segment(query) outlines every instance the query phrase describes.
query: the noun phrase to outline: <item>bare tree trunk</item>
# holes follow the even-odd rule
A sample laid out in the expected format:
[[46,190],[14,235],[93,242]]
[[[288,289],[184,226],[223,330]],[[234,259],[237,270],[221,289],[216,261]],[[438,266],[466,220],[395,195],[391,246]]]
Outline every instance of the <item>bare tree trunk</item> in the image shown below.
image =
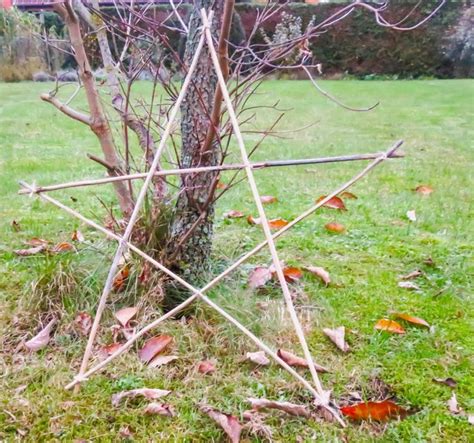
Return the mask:
[[[166,257],[175,271],[190,281],[197,283],[209,267],[209,260],[211,252],[213,233],[214,205],[212,201],[218,177],[218,172],[183,175],[181,179],[180,190],[173,220],[171,224]],[[221,157],[220,146],[214,142],[215,132],[211,127],[213,122],[217,127],[219,119],[209,119],[215,108],[215,96],[218,104],[216,113],[220,117],[220,105],[222,98],[217,88],[217,77],[213,68],[211,59],[206,49],[203,52],[194,76],[194,82],[181,106],[181,130],[182,136],[181,167],[186,168],[202,166],[213,166],[219,164]],[[185,63],[189,64],[199,41],[201,23],[200,8],[214,9],[213,34],[217,39],[224,10],[225,0],[195,0],[194,7],[188,26],[189,30],[184,57]],[[166,309],[170,309],[186,295],[172,288],[168,288],[164,304]],[[227,40],[229,32],[227,28],[223,37]],[[229,1],[231,3],[230,14],[234,3]],[[223,20],[229,27],[229,21]]]
[[[100,99],[94,80],[90,64],[85,49],[78,18],[68,0],[65,3],[55,4],[54,9],[61,17],[67,26],[70,36],[71,44],[74,50],[74,56],[78,65],[79,75],[83,84],[90,112],[90,116],[88,124],[99,140],[108,168],[109,175],[117,175],[123,173],[120,160],[116,150],[111,129],[103,108]],[[128,216],[131,212],[133,208],[133,200],[125,182],[116,182],[114,185],[121,210],[124,216]]]

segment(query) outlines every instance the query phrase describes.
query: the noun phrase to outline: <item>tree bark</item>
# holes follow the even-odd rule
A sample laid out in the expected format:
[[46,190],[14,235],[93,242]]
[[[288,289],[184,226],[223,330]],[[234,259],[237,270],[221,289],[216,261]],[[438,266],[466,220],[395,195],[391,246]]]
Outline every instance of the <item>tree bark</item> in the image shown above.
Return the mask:
[[[197,284],[209,269],[209,260],[211,252],[213,234],[214,206],[212,200],[218,176],[217,172],[182,175],[180,186],[180,194],[178,198],[173,219],[170,226],[169,238],[165,256],[170,261],[169,265],[179,274],[191,282]],[[211,124],[209,117],[214,109],[214,99],[217,94],[217,78],[207,48],[204,49],[195,73],[193,85],[189,90],[181,107],[181,131],[182,135],[181,168],[218,165],[221,159],[221,153],[218,144],[214,142],[206,143]],[[201,33],[202,22],[200,16],[201,8],[214,10],[212,29],[213,35],[218,38],[224,8],[225,0],[195,0],[188,27],[189,31],[185,50],[184,61],[188,65],[197,46]],[[187,296],[176,288],[167,288],[164,304],[165,309],[170,309]]]

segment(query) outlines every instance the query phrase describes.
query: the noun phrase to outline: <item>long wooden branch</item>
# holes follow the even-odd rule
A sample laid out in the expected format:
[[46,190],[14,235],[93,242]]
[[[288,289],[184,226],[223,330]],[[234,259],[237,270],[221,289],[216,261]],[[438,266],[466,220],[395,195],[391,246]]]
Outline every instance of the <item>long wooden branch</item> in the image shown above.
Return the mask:
[[40,99],[51,104],[64,114],[73,119],[89,126],[91,125],[91,119],[89,115],[80,112],[65,104],[55,97],[46,93],[40,95]]
[[[378,158],[383,153],[372,153],[368,154],[361,154],[341,156],[316,158],[291,160],[280,160],[251,163],[251,167],[256,170],[272,167],[277,167],[324,164],[340,162],[369,160]],[[69,182],[60,184],[45,186],[39,186],[35,188],[35,193],[49,192],[63,189],[89,186],[107,184],[116,181],[120,181],[142,179],[146,177],[147,173],[137,173],[134,174],[96,179]],[[175,169],[156,171],[155,176],[183,175],[186,174],[219,171],[242,170],[245,166],[242,164],[227,164],[215,166]],[[394,152],[388,158],[403,158],[404,154],[398,154]],[[24,189],[20,189],[18,193],[23,195],[30,192]],[[97,159],[88,154],[88,157],[96,161]]]

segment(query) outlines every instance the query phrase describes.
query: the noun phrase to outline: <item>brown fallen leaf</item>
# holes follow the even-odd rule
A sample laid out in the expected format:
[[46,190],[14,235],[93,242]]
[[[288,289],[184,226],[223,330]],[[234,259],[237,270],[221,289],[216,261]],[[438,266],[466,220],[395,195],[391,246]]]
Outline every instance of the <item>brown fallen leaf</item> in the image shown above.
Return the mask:
[[264,204],[271,204],[276,202],[279,200],[275,197],[273,196],[263,195],[265,196],[261,196],[261,202]]
[[350,406],[341,407],[340,410],[344,415],[354,420],[367,420],[384,421],[390,418],[397,417],[403,417],[407,415],[408,411],[389,400],[385,400],[380,402],[375,402],[371,401],[357,404]]
[[10,224],[12,229],[14,232],[18,232],[21,231],[21,227],[19,223],[15,220],[12,220]]
[[448,377],[444,379],[436,378],[434,378],[431,380],[437,383],[446,385],[452,388],[454,388],[457,386],[457,382],[452,378],[450,377]]
[[157,355],[148,365],[148,367],[153,368],[159,367],[167,364],[173,361],[178,359],[180,357],[173,355]]
[[320,278],[326,285],[327,286],[330,284],[331,280],[329,273],[322,267],[312,266],[308,266],[310,267],[304,267],[303,269]]
[[343,233],[347,230],[346,229],[342,224],[335,222],[331,222],[324,225],[327,231],[334,233]]
[[223,217],[226,218],[240,218],[245,217],[245,214],[243,212],[235,210],[230,210],[223,214]]
[[143,362],[148,363],[158,354],[168,347],[168,345],[172,342],[173,338],[167,335],[159,335],[147,340],[142,348],[139,352],[139,357]]
[[217,189],[223,190],[228,189],[229,186],[226,184],[220,181],[219,181],[216,186],[216,190]]
[[144,408],[143,412],[147,415],[158,415],[168,417],[173,417],[176,415],[174,409],[171,405],[155,402],[151,402]]
[[270,361],[267,357],[264,351],[258,351],[256,352],[247,352],[246,355],[246,360],[248,360],[258,365],[265,366],[269,365]]
[[[278,349],[277,352],[278,357],[282,359],[286,363],[290,366],[308,368],[309,366],[308,362],[303,358],[297,356],[288,351],[282,349]],[[317,372],[325,373],[330,371],[324,367],[319,365],[313,360],[314,366]]]
[[81,335],[86,336],[87,336],[92,326],[92,318],[89,313],[83,312],[79,312],[76,316],[74,320],[74,323],[76,327],[79,331]]
[[32,238],[24,242],[26,245],[33,246],[48,246],[49,242],[49,241],[46,240],[41,238],[36,237],[32,237]]
[[423,319],[406,314],[402,313],[396,313],[393,315],[397,318],[402,319],[410,323],[417,325],[423,326],[429,328],[430,328],[430,325],[424,320]]
[[269,409],[276,409],[287,413],[294,416],[304,417],[309,418],[311,414],[310,410],[306,406],[282,401],[274,401],[266,399],[248,398],[247,400],[250,402],[251,406],[254,410]]
[[44,245],[38,245],[40,246],[32,247],[33,248],[15,250],[14,253],[19,256],[32,256],[40,253],[46,250],[46,246]]
[[323,331],[326,336],[343,352],[347,352],[351,349],[345,341],[345,326],[341,326],[335,329],[324,328]]
[[286,281],[290,283],[291,283],[295,282],[299,280],[303,277],[303,273],[302,272],[299,268],[295,267],[288,266],[283,268],[283,273]]
[[375,325],[375,329],[393,333],[401,334],[405,334],[405,330],[403,328],[400,324],[393,320],[387,319],[379,319]]
[[348,199],[358,199],[358,197],[354,194],[348,191],[345,191],[341,193],[341,197]]
[[[327,208],[341,210],[347,210],[343,201],[340,197],[335,196],[335,197],[330,198],[327,202],[325,202],[322,206]],[[323,195],[316,200],[316,204],[327,198],[327,196]]]
[[117,273],[114,277],[113,282],[112,288],[114,292],[119,292],[125,288],[126,282],[129,276],[130,270],[128,266],[129,265],[124,265]]
[[433,188],[431,186],[427,185],[419,185],[413,190],[416,192],[422,195],[429,195],[433,192]]
[[398,283],[398,287],[410,290],[420,290],[420,287],[412,282],[408,281],[403,281]]
[[56,253],[61,253],[65,252],[74,251],[75,249],[73,245],[71,243],[67,242],[62,242],[58,243],[51,248],[51,252]]
[[448,408],[451,413],[455,415],[460,414],[461,410],[459,407],[457,400],[457,398],[455,392],[453,392],[451,397],[447,402]]
[[121,402],[125,398],[129,398],[144,397],[148,399],[157,399],[168,395],[171,391],[167,390],[148,388],[140,388],[127,391],[122,391],[112,395],[112,406],[117,407]]
[[83,242],[85,241],[85,239],[82,233],[78,230],[74,230],[71,236],[71,239],[72,241]]
[[272,273],[270,269],[262,266],[258,266],[252,270],[249,276],[249,284],[250,288],[255,289],[263,287],[272,277]]
[[127,326],[131,319],[135,317],[136,313],[138,312],[138,308],[136,307],[127,307],[121,309],[114,314],[115,317],[118,321],[124,328],[127,327]]
[[35,352],[47,346],[50,340],[50,336],[53,328],[56,322],[56,319],[52,319],[39,333],[25,343],[26,348],[31,351]]
[[216,370],[214,363],[208,360],[203,361],[199,362],[197,368],[198,372],[205,375],[214,373]]
[[223,413],[207,405],[201,405],[200,408],[201,411],[206,414],[218,424],[224,431],[230,439],[231,443],[239,443],[240,439],[240,435],[243,427],[235,416],[229,414]]
[[403,280],[409,280],[414,279],[422,275],[423,275],[422,271],[418,269],[400,277]]
[[99,350],[99,355],[100,357],[105,358],[111,355],[121,347],[123,345],[120,343],[113,343],[108,345],[102,346]]
[[257,225],[261,224],[261,219],[258,217],[254,217],[251,215],[250,214],[247,218],[247,220],[248,224],[253,225]]

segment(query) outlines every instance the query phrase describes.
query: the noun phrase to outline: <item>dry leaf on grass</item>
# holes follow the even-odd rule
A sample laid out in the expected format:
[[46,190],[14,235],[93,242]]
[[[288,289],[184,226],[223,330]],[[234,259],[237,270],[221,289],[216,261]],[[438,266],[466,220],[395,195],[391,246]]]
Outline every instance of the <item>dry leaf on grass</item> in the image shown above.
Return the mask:
[[40,245],[39,246],[31,247],[33,248],[15,250],[14,253],[19,256],[32,256],[40,253],[46,250],[46,246],[44,245]]
[[207,405],[201,405],[200,408],[201,411],[206,414],[218,424],[224,431],[228,436],[232,443],[239,443],[240,439],[240,435],[243,427],[235,416],[229,414],[223,413]]
[[139,352],[139,357],[143,362],[148,363],[158,354],[168,347],[168,346],[173,340],[171,336],[165,335],[160,335],[147,340],[142,348]]
[[403,280],[409,280],[414,279],[424,274],[422,272],[421,270],[416,270],[400,277]]
[[[278,357],[282,359],[286,363],[290,366],[297,367],[301,367],[308,368],[309,366],[308,362],[303,358],[297,356],[289,352],[282,349],[278,349],[277,353]],[[325,368],[319,365],[313,360],[314,366],[317,372],[325,373],[330,371]]]
[[335,222],[331,222],[324,225],[327,231],[334,233],[342,233],[346,231],[346,230],[345,226],[339,223]]
[[341,326],[335,329],[324,328],[323,331],[326,336],[342,351],[347,352],[351,349],[345,341],[345,326]]
[[455,415],[459,414],[461,411],[458,404],[457,399],[455,392],[453,392],[451,397],[447,402],[448,408],[451,413]]
[[128,307],[121,309],[115,313],[115,317],[122,326],[123,327],[127,327],[128,324],[131,319],[135,316],[138,311],[138,307]]
[[398,287],[410,290],[419,290],[420,288],[420,287],[412,282],[408,281],[403,281],[398,283]]
[[81,335],[86,336],[88,335],[90,330],[92,326],[92,318],[89,313],[83,312],[81,312],[77,314],[75,318],[74,323],[76,327],[79,331]]
[[376,402],[370,401],[340,408],[342,414],[354,420],[367,420],[384,421],[394,417],[403,417],[407,415],[408,411],[389,400],[385,400],[380,402]]
[[[335,196],[335,197],[330,198],[327,202],[325,202],[322,206],[327,208],[341,210],[347,210],[343,201],[340,197]],[[316,200],[316,204],[327,198],[327,196],[323,195]]]
[[146,406],[143,411],[145,415],[158,415],[168,417],[173,417],[176,415],[174,409],[171,405],[167,404],[164,404],[156,402],[152,402]]
[[273,196],[264,195],[260,197],[262,204],[269,204],[277,202],[278,200],[277,198]]
[[26,348],[31,351],[35,352],[47,346],[50,340],[51,332],[56,322],[56,319],[52,319],[40,332],[31,339],[26,342],[25,343]]
[[115,292],[118,292],[124,289],[125,287],[126,282],[129,276],[130,270],[128,266],[129,265],[124,265],[117,273],[114,277],[112,287]]
[[433,188],[431,186],[427,185],[419,185],[413,190],[416,192],[422,195],[429,195],[433,192]]
[[272,273],[270,269],[262,266],[258,266],[252,270],[249,276],[249,284],[250,288],[255,289],[263,287],[272,277]]
[[72,241],[83,242],[85,241],[85,239],[82,233],[78,230],[74,230],[71,236],[71,239]]
[[308,266],[310,267],[304,267],[305,270],[318,277],[328,286],[330,284],[331,280],[329,273],[322,267],[312,266]]
[[71,243],[67,242],[61,242],[59,243],[58,243],[51,248],[51,252],[56,253],[60,253],[74,251],[75,249],[73,245]]
[[266,366],[270,364],[270,360],[266,356],[264,351],[259,351],[255,352],[247,352],[246,355],[246,360],[248,360],[258,365],[265,366]]
[[143,397],[149,399],[157,399],[168,395],[172,391],[166,390],[157,389],[149,388],[140,388],[127,391],[122,391],[112,395],[112,406],[116,407],[120,404],[122,400],[126,398],[130,398]]
[[393,320],[387,319],[379,319],[375,325],[375,329],[388,332],[400,334],[405,334],[405,330],[403,328],[400,324]]
[[291,283],[295,282],[299,280],[304,276],[300,268],[288,266],[283,268],[283,273],[286,281],[290,283]]
[[214,363],[208,360],[206,360],[198,363],[197,369],[199,373],[204,374],[204,375],[211,374],[216,371],[216,367],[215,367]]
[[180,357],[173,355],[158,355],[147,365],[151,368],[154,368],[162,366],[167,364],[173,361],[178,359]]
[[417,325],[423,326],[429,328],[430,328],[430,325],[423,319],[406,314],[402,313],[396,313],[393,315],[397,318],[402,319],[410,323]]
[[345,191],[340,194],[341,196],[342,197],[348,199],[358,199],[358,197],[354,194],[353,193],[348,191]]
[[46,240],[41,238],[36,237],[32,237],[32,238],[24,242],[26,245],[33,246],[48,246],[49,242],[49,241]]
[[[274,218],[276,219],[272,219],[268,220],[268,224],[270,228],[270,229],[274,229],[274,230],[283,228],[285,226],[289,223],[288,221],[281,218]],[[257,217],[257,218],[250,215],[247,218],[247,222],[252,225],[259,225],[262,223],[261,218]]]
[[281,411],[285,412],[291,415],[309,418],[311,415],[310,410],[305,406],[292,403],[288,402],[278,401],[274,401],[266,399],[248,398],[252,408],[256,410],[267,409],[277,409]]
[[121,343],[113,343],[108,345],[102,346],[99,350],[99,356],[103,358],[105,358],[111,355],[116,351],[122,346]]
[[248,224],[252,225],[256,225],[261,224],[261,219],[258,217],[254,217],[251,215],[250,214],[247,218],[247,220]]
[[243,212],[235,210],[230,210],[223,214],[223,217],[226,218],[241,218],[245,216],[245,215]]
[[452,378],[450,377],[448,377],[444,379],[438,378],[434,378],[431,380],[437,383],[442,384],[443,384],[452,388],[454,388],[457,386],[457,382]]

